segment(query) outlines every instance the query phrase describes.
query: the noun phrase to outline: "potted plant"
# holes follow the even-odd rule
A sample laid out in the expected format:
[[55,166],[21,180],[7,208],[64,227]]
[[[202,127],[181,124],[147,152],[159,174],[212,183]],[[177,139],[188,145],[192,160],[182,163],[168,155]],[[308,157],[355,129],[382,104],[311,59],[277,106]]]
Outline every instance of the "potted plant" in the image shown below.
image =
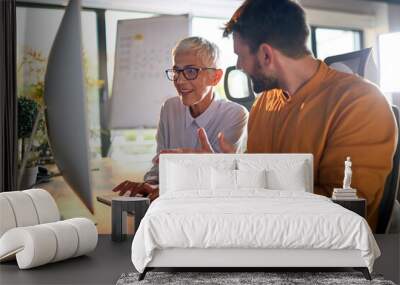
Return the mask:
[[38,167],[37,164],[38,156],[32,147],[34,136],[39,124],[40,116],[38,105],[34,100],[26,97],[18,97],[18,125],[19,169],[19,174],[18,179],[19,185],[19,189],[26,189],[35,184],[38,171]]
[[[30,48],[26,48],[20,62],[17,70],[18,78],[18,128],[19,150],[19,167],[20,171],[18,179],[19,189],[23,189],[28,188],[35,184],[39,165],[43,168],[43,165],[54,163],[47,135],[47,131],[46,122],[44,114],[45,107],[44,96],[44,75],[47,63],[47,58],[39,51]],[[88,76],[89,66],[88,59],[84,52],[84,64],[85,82],[86,88],[99,88],[103,86],[103,81],[99,80],[95,80]],[[94,137],[99,133],[95,130],[91,130],[90,134]]]
[[44,87],[43,78],[47,59],[39,52],[26,48],[17,70],[18,78],[18,124],[19,170],[18,181],[19,189],[25,189],[30,187],[35,184],[38,171],[38,162],[40,158],[39,152],[43,145],[48,145],[45,121],[43,114],[44,106],[43,93]]

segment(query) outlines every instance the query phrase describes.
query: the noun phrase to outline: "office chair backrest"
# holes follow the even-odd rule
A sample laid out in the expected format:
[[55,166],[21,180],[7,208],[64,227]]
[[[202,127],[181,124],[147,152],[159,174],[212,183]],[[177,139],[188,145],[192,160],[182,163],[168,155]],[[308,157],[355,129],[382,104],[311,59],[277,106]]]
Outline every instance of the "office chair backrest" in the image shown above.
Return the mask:
[[226,69],[224,80],[224,86],[225,92],[227,99],[243,106],[249,111],[250,111],[256,97],[254,93],[252,88],[252,84],[250,79],[247,75],[236,68],[236,66],[231,66]]
[[[387,233],[390,226],[391,219],[394,205],[396,200],[399,190],[399,182],[400,160],[400,140],[398,140],[396,150],[393,159],[393,165],[392,170],[388,176],[386,180],[384,191],[381,203],[379,210],[379,216],[377,228],[376,233],[380,234]],[[400,133],[400,111],[396,106],[392,106],[393,111],[396,119],[397,126]]]
[[[361,50],[349,53],[328,57],[324,60],[326,64],[335,69],[344,72],[356,74],[376,84],[379,84],[378,71],[372,55],[372,48],[367,48]],[[236,66],[231,66],[226,69],[224,80],[224,88],[227,99],[244,106],[250,111],[252,105],[256,97],[253,91],[251,80],[247,76],[236,69]]]
[[325,59],[324,62],[332,68],[344,72],[348,73],[357,74],[362,77],[376,84],[379,84],[378,72],[377,67],[373,59],[372,52],[372,48],[367,48],[361,50],[349,53],[332,56]]
[[[362,77],[367,79],[372,82],[378,84],[377,69],[372,57],[372,48],[368,48],[362,50],[345,54],[325,58],[325,63],[337,70],[344,72],[357,74]],[[396,198],[399,199],[398,195],[400,159],[400,141],[398,141],[395,154],[393,160],[393,167],[385,182],[384,192],[379,210],[379,218],[376,233],[384,233],[388,232],[389,227]],[[392,105],[392,108],[396,118],[398,129],[399,127],[399,109]]]

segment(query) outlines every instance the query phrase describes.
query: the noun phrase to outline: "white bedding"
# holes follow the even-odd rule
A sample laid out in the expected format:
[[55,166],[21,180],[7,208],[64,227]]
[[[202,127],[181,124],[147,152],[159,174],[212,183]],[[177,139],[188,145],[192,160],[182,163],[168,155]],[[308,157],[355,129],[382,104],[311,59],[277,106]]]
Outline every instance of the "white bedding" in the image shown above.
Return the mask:
[[366,265],[372,273],[373,262],[380,254],[378,246],[366,221],[358,215],[335,204],[325,197],[305,192],[256,189],[243,189],[239,191],[229,191],[207,192],[191,191],[166,193],[154,201],[143,219],[134,238],[132,246],[132,261],[136,269],[141,273],[152,258],[155,249],[175,248],[242,248],[305,249],[356,249],[360,251]]

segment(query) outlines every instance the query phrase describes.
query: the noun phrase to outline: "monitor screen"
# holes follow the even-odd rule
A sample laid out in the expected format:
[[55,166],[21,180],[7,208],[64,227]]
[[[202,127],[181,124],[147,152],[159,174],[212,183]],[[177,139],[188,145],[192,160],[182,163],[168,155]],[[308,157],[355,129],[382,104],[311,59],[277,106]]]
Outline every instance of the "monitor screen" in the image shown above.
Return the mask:
[[93,213],[93,205],[91,189],[90,160],[87,114],[83,65],[81,21],[81,11],[80,0],[71,0],[64,15],[50,52],[46,71],[44,96],[46,107],[46,117],[49,140],[56,164],[65,180],[89,210]]

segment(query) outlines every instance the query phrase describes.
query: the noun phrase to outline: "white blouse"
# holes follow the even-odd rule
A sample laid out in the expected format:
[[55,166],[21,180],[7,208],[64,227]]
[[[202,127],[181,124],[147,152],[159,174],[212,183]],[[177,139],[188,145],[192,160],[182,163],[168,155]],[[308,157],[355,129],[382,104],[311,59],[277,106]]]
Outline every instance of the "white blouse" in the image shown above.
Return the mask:
[[[167,99],[161,108],[160,117],[157,133],[157,154],[163,149],[186,148],[199,148],[200,144],[198,138],[197,132],[199,128],[204,128],[206,132],[211,145],[215,152],[221,152],[218,142],[217,136],[219,132],[223,133],[226,140],[234,145],[239,149],[243,146],[246,135],[248,112],[244,107],[236,103],[222,99],[214,99],[207,109],[203,113],[194,119],[190,113],[189,107],[182,104],[180,97],[177,96]],[[144,181],[158,181],[158,164],[154,164],[152,168],[144,175]]]

